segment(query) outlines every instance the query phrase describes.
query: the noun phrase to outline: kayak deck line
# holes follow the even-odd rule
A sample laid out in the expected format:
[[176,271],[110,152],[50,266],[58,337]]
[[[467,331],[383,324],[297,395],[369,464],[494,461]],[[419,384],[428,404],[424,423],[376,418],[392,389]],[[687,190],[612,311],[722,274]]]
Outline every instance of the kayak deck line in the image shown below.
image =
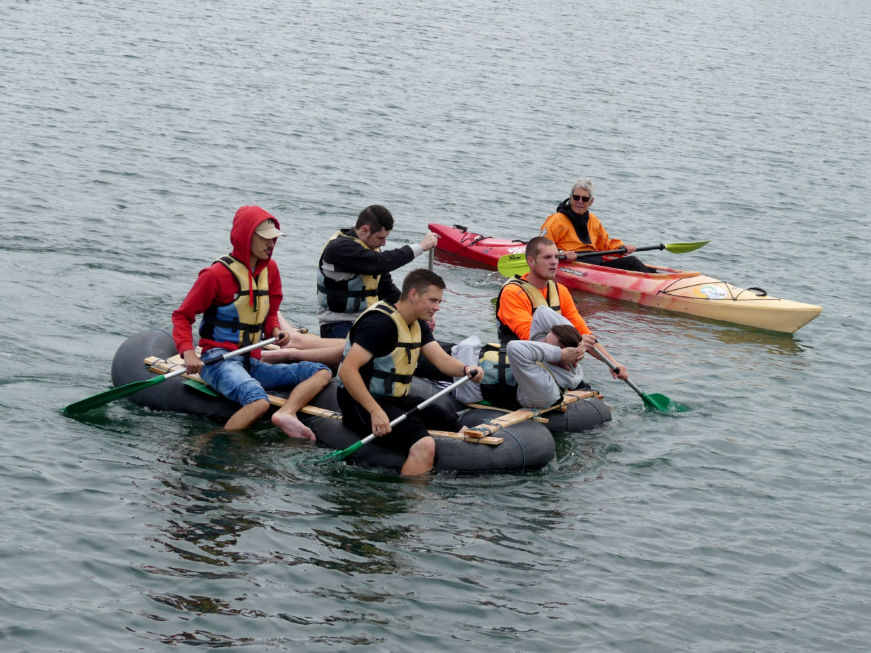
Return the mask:
[[[725,286],[729,296],[727,297],[711,297],[702,292],[702,296],[689,296],[685,299],[707,301],[720,301],[724,300],[737,301],[778,301],[776,302],[788,301],[780,298],[771,296],[764,292],[760,294],[757,289],[749,288],[739,288],[725,282],[720,281],[716,284],[721,284]],[[681,287],[673,291],[668,287],[658,291],[661,295],[674,295],[679,290],[694,288],[698,288],[703,289],[715,285],[711,282],[701,282],[696,284]],[[746,293],[753,293],[751,297],[741,297]],[[739,290],[736,294],[735,290]]]
[[632,270],[626,270],[610,268],[580,261],[576,261],[571,263],[562,263],[559,271],[583,278],[588,276],[588,272],[581,268],[575,266],[579,265],[605,269],[614,274],[625,275],[629,278],[633,276],[640,279],[647,279],[654,276],[658,279],[672,279],[677,280],[695,277],[703,276],[700,271],[681,270],[660,266],[648,265],[647,267],[652,269],[651,273]]

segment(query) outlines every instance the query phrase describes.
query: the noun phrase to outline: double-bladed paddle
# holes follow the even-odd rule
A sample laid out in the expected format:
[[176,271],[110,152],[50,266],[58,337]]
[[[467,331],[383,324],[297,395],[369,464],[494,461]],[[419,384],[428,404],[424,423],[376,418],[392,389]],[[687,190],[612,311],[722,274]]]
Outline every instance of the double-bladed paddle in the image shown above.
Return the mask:
[[[128,396],[146,388],[159,384],[173,377],[181,375],[186,371],[183,367],[171,372],[148,379],[127,384],[106,391],[66,406],[62,411],[65,416],[73,416],[81,414],[120,398]],[[220,356],[204,361],[205,366],[231,357],[240,355],[272,343],[278,339],[273,337],[224,354]]]
[[[529,269],[524,253],[503,255],[497,262],[497,269],[502,276],[509,277],[519,274],[525,274]],[[639,247],[634,251],[664,250],[679,254],[690,252],[702,247],[711,241],[697,241],[695,242],[685,242]],[[615,254],[626,254],[626,248],[622,247],[614,250],[602,251],[585,251],[575,252],[576,259],[595,256],[601,256]]]
[[[673,401],[666,396],[658,393],[650,394],[645,393],[634,383],[628,378],[622,380],[624,380],[641,398],[646,408],[656,410],[663,412],[685,412],[691,409],[688,407]],[[605,357],[599,349],[594,346],[593,348],[600,358],[611,370],[616,372],[617,368],[612,362]]]
[[[399,416],[390,422],[391,428],[402,421],[415,412],[424,408],[439,398],[452,391],[472,378],[467,375],[430,397],[426,399],[413,408]],[[327,455],[318,459],[318,462],[334,460],[342,460],[349,456],[376,437],[374,433],[373,433],[360,440],[341,450],[334,451]]]

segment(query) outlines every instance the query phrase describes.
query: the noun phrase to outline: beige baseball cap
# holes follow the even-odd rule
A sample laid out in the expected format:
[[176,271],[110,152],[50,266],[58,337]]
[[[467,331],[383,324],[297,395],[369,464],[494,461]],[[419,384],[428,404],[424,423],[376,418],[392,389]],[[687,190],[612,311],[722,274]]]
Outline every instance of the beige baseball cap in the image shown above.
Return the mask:
[[273,220],[269,219],[261,222],[255,230],[255,233],[263,238],[271,240],[280,236],[286,235],[277,228]]

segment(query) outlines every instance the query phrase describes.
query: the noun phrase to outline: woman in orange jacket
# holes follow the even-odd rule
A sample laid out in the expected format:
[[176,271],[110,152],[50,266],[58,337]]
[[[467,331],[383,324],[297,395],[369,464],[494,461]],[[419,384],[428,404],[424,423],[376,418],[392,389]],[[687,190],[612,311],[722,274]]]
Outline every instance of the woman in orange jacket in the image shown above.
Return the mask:
[[[568,261],[576,260],[575,252],[590,251],[605,251],[625,248],[627,255],[636,251],[636,247],[621,240],[610,237],[597,217],[588,210],[594,201],[592,180],[582,178],[574,182],[569,197],[558,206],[556,212],[548,217],[542,225],[539,235],[548,237],[555,243]],[[588,256],[580,258],[584,262],[615,268],[645,272],[650,271],[636,256],[616,255],[616,257]]]

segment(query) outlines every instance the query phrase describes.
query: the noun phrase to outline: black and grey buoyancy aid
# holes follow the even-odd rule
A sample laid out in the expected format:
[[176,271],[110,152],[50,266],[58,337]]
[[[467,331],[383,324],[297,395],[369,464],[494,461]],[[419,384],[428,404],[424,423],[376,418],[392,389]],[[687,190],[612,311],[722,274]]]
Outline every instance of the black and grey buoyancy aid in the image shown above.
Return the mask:
[[479,364],[484,371],[484,375],[480,387],[483,399],[496,406],[512,408],[518,405],[516,399],[517,383],[511,370],[509,361],[507,356],[505,343],[487,343],[481,349],[479,355]]
[[[318,265],[317,290],[317,299],[320,307],[334,313],[348,313],[355,314],[368,307],[372,306],[378,299],[378,287],[381,275],[374,275],[343,273],[324,269],[323,250]],[[327,242],[324,249],[336,238],[350,238],[366,249],[372,249],[361,239],[340,230],[333,234]]]

